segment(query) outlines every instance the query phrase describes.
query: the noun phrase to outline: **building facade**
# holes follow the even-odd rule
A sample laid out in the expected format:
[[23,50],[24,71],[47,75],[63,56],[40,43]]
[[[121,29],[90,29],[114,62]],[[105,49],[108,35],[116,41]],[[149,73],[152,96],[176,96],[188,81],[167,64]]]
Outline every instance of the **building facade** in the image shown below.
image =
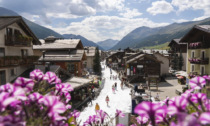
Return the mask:
[[24,72],[29,69],[33,66],[33,62],[37,60],[39,58],[35,56],[34,56],[32,48],[33,45],[36,45],[41,44],[38,39],[33,33],[27,25],[20,16],[7,16],[3,17],[0,17],[0,84],[5,84],[6,82],[10,82],[12,81],[19,76]]
[[182,43],[187,43],[187,60],[188,58],[187,65],[187,73],[191,75],[209,75],[210,73],[210,66],[209,62],[210,52],[210,25],[196,25],[179,41]]
[[33,48],[36,52],[36,55],[40,55],[40,52],[42,52],[42,56],[39,58],[39,62],[43,65],[44,65],[47,63],[49,63],[51,65],[57,65],[59,66],[66,71],[74,76],[80,76],[84,75],[84,68],[83,63],[86,59],[86,55],[81,40],[77,39],[56,39],[55,37],[51,36],[49,37],[48,37],[44,40],[40,40],[42,43],[42,45],[37,45],[33,46]]

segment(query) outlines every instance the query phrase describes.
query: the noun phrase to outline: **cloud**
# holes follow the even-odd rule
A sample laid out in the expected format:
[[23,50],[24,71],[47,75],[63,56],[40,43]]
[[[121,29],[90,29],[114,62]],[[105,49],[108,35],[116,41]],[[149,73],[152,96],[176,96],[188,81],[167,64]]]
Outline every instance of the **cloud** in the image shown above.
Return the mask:
[[202,16],[200,17],[194,18],[193,21],[199,21],[210,17],[208,16]]
[[143,14],[141,13],[136,9],[132,9],[132,10],[128,8],[126,8],[124,13],[120,13],[120,15],[126,18],[131,18],[135,17],[140,16]]
[[199,10],[203,10],[204,12],[204,16],[210,16],[210,1],[208,0],[172,0],[172,5],[178,7],[178,8],[180,12],[188,9]]
[[172,19],[172,21],[175,21],[173,22],[179,23],[188,22],[190,20],[182,19]]
[[164,26],[169,24],[167,23],[155,23],[150,20],[146,18],[139,18],[131,19],[122,17],[112,16],[91,16],[86,18],[80,22],[73,22],[68,25],[68,26],[61,28],[55,28],[51,26],[48,25],[47,27],[52,29],[62,34],[72,34],[81,35],[85,37],[90,40],[97,42],[103,40],[108,39],[110,38],[119,40],[120,39],[133,30],[138,27],[144,26],[155,27]]
[[147,13],[148,12],[153,15],[162,14],[167,14],[173,11],[173,6],[169,3],[163,0],[164,1],[160,1],[152,2],[152,6],[147,9]]

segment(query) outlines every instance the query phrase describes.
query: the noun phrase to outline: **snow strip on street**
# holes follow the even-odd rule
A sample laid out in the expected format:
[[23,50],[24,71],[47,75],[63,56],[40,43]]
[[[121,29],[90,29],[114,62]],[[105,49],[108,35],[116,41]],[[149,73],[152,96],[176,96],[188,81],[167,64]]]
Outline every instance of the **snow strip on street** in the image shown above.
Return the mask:
[[[94,100],[92,101],[93,105],[91,105],[91,103],[82,111],[78,120],[78,121],[82,120],[81,121],[80,125],[87,120],[89,116],[97,114],[95,112],[95,107],[96,103],[98,103],[100,107],[100,109],[106,112],[112,117],[116,116],[115,115],[116,109],[123,111],[125,113],[130,113],[131,111],[131,96],[129,95],[130,91],[130,88],[126,87],[122,90],[120,86],[121,81],[119,79],[115,80],[111,79],[110,81],[110,68],[106,67],[105,70],[102,71],[102,77],[106,78],[105,82],[104,87],[101,91],[99,96]],[[116,81],[117,83],[117,90],[115,93],[115,95],[112,91],[112,86]],[[110,100],[109,103],[109,108],[107,105],[105,99],[108,94]],[[117,75],[117,73],[116,72],[112,70],[112,75]],[[102,65],[102,69],[103,68],[106,66]]]

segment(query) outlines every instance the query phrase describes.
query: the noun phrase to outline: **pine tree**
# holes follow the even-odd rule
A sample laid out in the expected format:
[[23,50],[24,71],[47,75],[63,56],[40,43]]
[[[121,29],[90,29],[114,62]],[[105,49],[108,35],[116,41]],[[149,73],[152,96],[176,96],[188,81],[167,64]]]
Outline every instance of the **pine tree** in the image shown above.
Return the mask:
[[172,60],[173,65],[172,66],[173,70],[177,70],[178,68],[178,58],[175,50],[172,55],[173,59]]
[[178,66],[179,70],[182,70],[182,67],[184,63],[182,53],[180,50],[180,55],[178,61]]
[[94,60],[92,61],[94,61],[93,68],[94,72],[97,74],[101,75],[101,68],[100,59],[100,55],[98,47],[96,47],[95,56]]

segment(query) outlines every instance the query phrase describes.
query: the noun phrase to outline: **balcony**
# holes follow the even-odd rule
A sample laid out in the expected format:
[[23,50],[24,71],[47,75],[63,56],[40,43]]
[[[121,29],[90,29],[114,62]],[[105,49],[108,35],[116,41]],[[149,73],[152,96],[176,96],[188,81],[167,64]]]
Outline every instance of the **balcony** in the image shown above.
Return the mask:
[[209,58],[190,58],[189,61],[191,64],[209,64]]
[[205,43],[200,42],[196,42],[194,43],[189,43],[189,44],[188,48],[191,49],[202,49],[207,48],[209,47],[205,46]]
[[8,46],[13,46],[26,47],[31,46],[31,41],[33,40],[32,37],[22,36],[23,35],[17,36],[13,35],[15,36],[5,35],[5,45]]
[[6,67],[15,66],[24,65],[28,65],[32,64],[37,61],[38,61],[39,56],[31,56],[23,57],[23,58],[20,56],[6,56],[4,57],[0,57],[0,67]]

